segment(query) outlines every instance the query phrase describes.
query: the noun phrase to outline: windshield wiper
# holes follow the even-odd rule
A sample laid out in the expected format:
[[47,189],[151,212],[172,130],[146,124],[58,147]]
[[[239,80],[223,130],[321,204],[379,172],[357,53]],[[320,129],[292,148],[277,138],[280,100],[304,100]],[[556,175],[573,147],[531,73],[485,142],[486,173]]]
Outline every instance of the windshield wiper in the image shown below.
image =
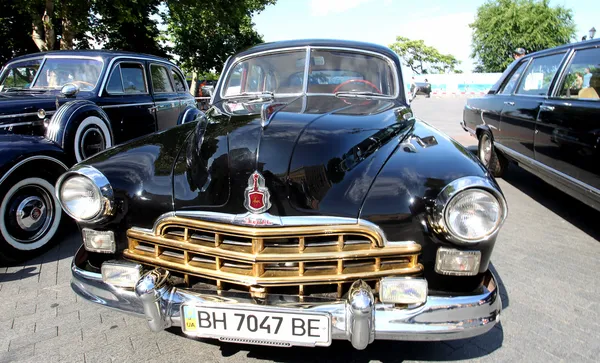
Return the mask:
[[377,98],[388,98],[389,96],[380,93],[365,91],[340,91],[335,93],[336,98],[337,97],[346,97],[363,98],[361,97],[370,98],[370,97]]
[[273,99],[274,97],[274,93],[272,92],[245,92],[238,94],[229,96],[228,99]]

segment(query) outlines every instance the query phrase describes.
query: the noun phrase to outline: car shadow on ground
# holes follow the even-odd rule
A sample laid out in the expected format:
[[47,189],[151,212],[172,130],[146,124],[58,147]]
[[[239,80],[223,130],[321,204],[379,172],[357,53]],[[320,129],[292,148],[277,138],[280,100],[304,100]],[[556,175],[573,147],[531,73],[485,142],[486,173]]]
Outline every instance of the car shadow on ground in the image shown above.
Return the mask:
[[556,188],[548,184],[538,177],[532,174],[520,167],[514,164],[510,164],[503,176],[502,179],[535,200],[549,210],[559,216],[596,240],[600,241],[600,230],[597,226],[600,219],[600,212],[594,209]]

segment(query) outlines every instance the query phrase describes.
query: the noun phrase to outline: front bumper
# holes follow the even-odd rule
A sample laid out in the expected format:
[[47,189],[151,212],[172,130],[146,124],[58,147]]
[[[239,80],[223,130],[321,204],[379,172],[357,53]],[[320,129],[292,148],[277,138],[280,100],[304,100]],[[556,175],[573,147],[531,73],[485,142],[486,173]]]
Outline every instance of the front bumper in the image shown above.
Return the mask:
[[150,330],[159,331],[172,326],[181,327],[182,321],[180,314],[182,304],[217,307],[228,307],[235,306],[250,308],[259,306],[264,309],[329,313],[332,318],[331,339],[349,340],[356,349],[363,349],[375,339],[421,341],[462,339],[482,334],[490,330],[499,320],[501,302],[495,278],[491,272],[486,273],[483,293],[475,295],[447,297],[429,295],[425,304],[415,308],[401,308],[375,301],[368,285],[359,280],[354,283],[346,298],[338,301],[300,300],[297,296],[279,295],[269,295],[264,299],[256,299],[245,293],[221,293],[194,291],[172,287],[163,277],[159,270],[153,270],[142,277],[135,290],[117,287],[103,282],[101,274],[87,271],[82,268],[86,261],[87,252],[81,247],[73,259],[71,287],[80,297],[93,302],[147,319]]

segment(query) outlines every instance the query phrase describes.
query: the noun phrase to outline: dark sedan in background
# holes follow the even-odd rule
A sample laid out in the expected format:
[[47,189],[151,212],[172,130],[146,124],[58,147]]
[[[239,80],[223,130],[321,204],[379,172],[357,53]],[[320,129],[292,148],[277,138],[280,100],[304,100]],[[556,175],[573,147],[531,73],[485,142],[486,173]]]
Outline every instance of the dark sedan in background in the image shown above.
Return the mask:
[[194,99],[189,92],[182,72],[176,65],[164,59],[153,56],[126,52],[98,51],[56,51],[28,55],[16,58],[4,66],[0,72],[0,263],[10,263],[27,259],[47,248],[53,240],[61,222],[62,213],[53,186],[59,176],[70,166],[106,149],[126,141],[194,119],[197,112]]
[[499,81],[484,97],[469,99],[464,110],[462,125],[465,130],[478,138],[478,155],[481,160],[495,176],[501,176],[510,159],[548,182],[596,209],[600,209],[600,161],[598,149],[600,144],[600,39],[562,46],[530,54],[514,62],[504,73]]

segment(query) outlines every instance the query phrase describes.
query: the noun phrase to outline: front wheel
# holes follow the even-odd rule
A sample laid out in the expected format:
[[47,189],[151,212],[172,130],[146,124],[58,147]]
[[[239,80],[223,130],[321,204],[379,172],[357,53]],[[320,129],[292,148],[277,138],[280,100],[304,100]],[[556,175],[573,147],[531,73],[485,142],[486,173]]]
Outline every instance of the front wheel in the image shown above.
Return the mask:
[[493,140],[491,134],[487,131],[482,131],[479,137],[478,150],[478,156],[483,164],[490,172],[493,176],[498,177],[502,176],[507,166],[507,162],[503,155],[497,153],[495,149],[493,144]]
[[0,191],[0,195],[3,195],[0,204],[0,262],[10,264],[20,262],[33,257],[50,247],[61,223],[62,217],[61,207],[55,195],[54,182],[54,176],[26,176],[22,178],[10,178],[5,181]]

